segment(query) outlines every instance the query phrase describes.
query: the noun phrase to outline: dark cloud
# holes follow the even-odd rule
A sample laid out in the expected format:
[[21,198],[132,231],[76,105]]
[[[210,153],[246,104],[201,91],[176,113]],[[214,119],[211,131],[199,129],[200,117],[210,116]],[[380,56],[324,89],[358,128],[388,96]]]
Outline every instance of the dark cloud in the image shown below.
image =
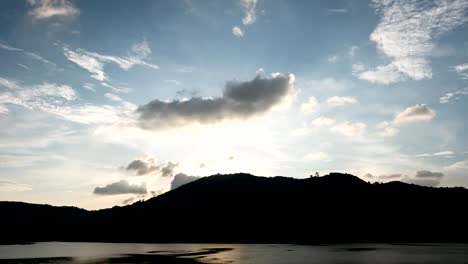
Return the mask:
[[126,205],[131,203],[136,199],[134,198],[129,198],[127,199],[126,199],[123,201],[122,202],[123,205]]
[[179,174],[175,175],[171,183],[171,190],[173,190],[181,186],[194,181],[200,178],[200,177],[193,176],[189,176],[183,173],[177,173]]
[[103,187],[96,187],[94,190],[94,194],[103,195],[108,195],[129,194],[146,194],[147,192],[146,185],[147,184],[143,183],[139,185],[134,185],[130,184],[125,180],[121,180],[121,181],[113,183],[110,184]]
[[164,177],[172,176],[175,168],[178,166],[178,163],[174,163],[170,161],[164,165],[156,163],[155,159],[154,159],[147,156],[142,159],[138,159],[134,160],[127,165],[124,170],[134,172],[139,176],[148,175],[154,175],[159,174]]
[[377,176],[368,173],[364,176],[367,178],[385,181],[400,181],[412,184],[416,184],[418,185],[434,187],[439,185],[441,181],[444,176],[444,174],[440,172],[433,172],[425,170],[421,170],[423,171],[418,171],[412,176],[407,175],[398,173],[392,174],[385,174]]
[[441,181],[444,176],[444,174],[440,172],[433,172],[425,170],[423,171],[417,171],[415,176],[413,177],[408,177],[402,180],[405,182],[426,186],[429,186],[434,187],[439,185]]
[[178,166],[178,163],[173,163],[169,161],[165,166],[161,168],[161,174],[163,177],[172,176],[173,174],[174,169]]
[[159,170],[159,166],[154,165],[154,161],[153,161],[134,160],[128,164],[126,168],[127,171],[135,171],[137,175],[145,175]]
[[221,121],[225,119],[247,119],[257,114],[264,113],[279,103],[294,91],[294,75],[290,74],[277,73],[268,78],[265,77],[261,74],[257,75],[253,80],[244,82],[234,81],[228,82],[225,86],[222,96],[215,98],[209,98],[193,97],[189,99],[174,100],[169,102],[156,99],[145,105],[140,106],[137,110],[139,117],[139,123],[142,128],[149,129],[155,129],[172,126],[180,126],[195,122],[198,123],[212,123]]

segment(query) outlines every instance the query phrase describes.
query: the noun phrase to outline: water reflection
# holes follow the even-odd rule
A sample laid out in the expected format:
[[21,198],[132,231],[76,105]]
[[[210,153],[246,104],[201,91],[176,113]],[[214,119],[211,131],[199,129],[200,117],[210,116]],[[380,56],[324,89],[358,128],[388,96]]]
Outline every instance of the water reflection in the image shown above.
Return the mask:
[[338,245],[326,245],[316,246],[305,245],[231,244],[223,245],[201,244],[139,244],[87,243],[72,243],[54,242],[52,243],[40,243],[28,245],[6,245],[0,246],[0,264],[22,263],[27,264],[95,264],[118,263],[180,263],[184,264],[197,263],[222,264],[227,263],[253,263],[257,264],[276,263],[289,264],[312,263],[381,263],[385,264],[408,263],[418,264],[423,263],[467,263],[468,257],[468,244],[384,244]]

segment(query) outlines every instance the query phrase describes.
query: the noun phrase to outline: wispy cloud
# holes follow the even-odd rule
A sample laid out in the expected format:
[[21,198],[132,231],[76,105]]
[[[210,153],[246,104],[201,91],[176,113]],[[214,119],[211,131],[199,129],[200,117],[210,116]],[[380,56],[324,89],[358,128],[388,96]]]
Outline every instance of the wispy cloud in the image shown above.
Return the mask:
[[434,40],[441,35],[466,22],[465,11],[468,7],[468,2],[464,0],[444,1],[437,1],[433,2],[425,1],[412,1],[396,0],[392,1],[382,0],[374,0],[374,7],[382,14],[382,18],[376,28],[370,36],[370,39],[376,43],[378,49],[390,59],[390,63],[385,65],[378,66],[374,69],[365,71],[355,72],[358,78],[376,83],[387,84],[398,82],[408,78],[416,80],[427,79],[432,78],[432,71],[428,57],[435,47]]
[[452,157],[456,154],[452,151],[441,151],[439,152],[432,153],[428,153],[420,154],[416,155],[416,157]]
[[462,96],[468,95],[468,87],[463,89],[462,89],[452,92],[446,93],[444,96],[440,97],[439,102],[443,104],[448,103],[453,97],[456,101],[457,100]]
[[118,106],[111,106],[107,105],[99,106],[88,104],[72,104],[78,97],[74,89],[67,85],[60,85],[52,83],[47,83],[32,85],[24,85],[13,80],[0,78],[0,88],[5,88],[0,90],[0,111],[7,115],[9,105],[16,105],[24,107],[31,110],[39,110],[69,121],[85,124],[107,124],[127,120],[136,108],[136,106],[126,101],[122,100]]
[[114,63],[124,70],[128,70],[136,65],[140,65],[152,68],[153,69],[157,69],[160,67],[146,61],[151,53],[151,50],[146,40],[142,40],[144,41],[133,45],[127,56],[115,56],[105,55],[95,52],[91,52],[81,49],[74,51],[70,50],[67,46],[63,47],[65,56],[71,61],[92,74],[91,77],[100,81],[104,81],[108,79],[104,71],[104,65],[107,63]]
[[[0,42],[0,48],[4,49],[4,50],[20,52],[26,56],[33,59],[41,62],[48,65],[55,66],[56,66],[56,64],[44,58],[36,53],[24,50],[24,49],[19,48],[8,45]],[[23,64],[22,67],[24,66]]]
[[348,13],[348,10],[344,8],[330,8],[326,10],[331,13],[341,14]]
[[73,5],[71,1],[67,0],[27,0],[28,4],[31,6],[31,10],[29,11],[29,15],[35,19],[46,19],[54,17],[72,17],[78,15],[81,11]]

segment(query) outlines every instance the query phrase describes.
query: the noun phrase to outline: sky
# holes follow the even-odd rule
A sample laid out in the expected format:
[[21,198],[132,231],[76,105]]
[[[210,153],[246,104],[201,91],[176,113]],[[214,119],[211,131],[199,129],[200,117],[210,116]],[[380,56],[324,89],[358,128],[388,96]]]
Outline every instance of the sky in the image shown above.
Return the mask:
[[428,186],[468,186],[468,2],[464,0],[441,1],[385,0],[363,1],[358,0],[308,1],[266,0],[176,0],[170,1],[6,0],[0,2],[0,199],[57,205],[71,205],[89,209],[107,208],[153,197],[200,177],[221,173],[246,172],[261,176],[282,176],[305,178],[316,173],[347,172],[370,182],[400,181]]

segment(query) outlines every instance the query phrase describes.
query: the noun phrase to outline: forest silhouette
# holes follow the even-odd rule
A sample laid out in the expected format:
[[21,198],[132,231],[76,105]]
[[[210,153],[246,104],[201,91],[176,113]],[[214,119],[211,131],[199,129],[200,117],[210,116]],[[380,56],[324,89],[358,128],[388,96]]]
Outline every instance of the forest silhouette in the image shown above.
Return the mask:
[[62,207],[14,202],[0,202],[0,224],[2,228],[1,243],[21,243],[41,241],[159,242],[228,243],[299,243],[312,244],[372,242],[405,243],[420,242],[468,242],[466,203],[468,199],[468,190],[462,187],[448,188],[425,187],[401,182],[370,183],[350,174],[333,173],[320,177],[301,179],[282,177],[259,177],[248,174],[239,173],[204,177],[146,201],[140,201],[126,206],[90,211],[74,207]]

